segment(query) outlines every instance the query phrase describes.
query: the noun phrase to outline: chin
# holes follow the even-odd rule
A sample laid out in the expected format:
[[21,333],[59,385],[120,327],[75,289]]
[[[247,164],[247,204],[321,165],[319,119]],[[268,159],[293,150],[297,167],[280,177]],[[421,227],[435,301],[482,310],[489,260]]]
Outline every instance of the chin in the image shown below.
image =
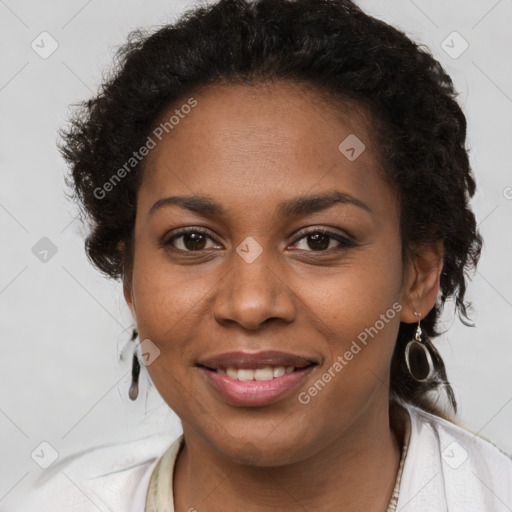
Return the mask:
[[[220,432],[218,436],[213,437],[209,434],[205,436],[212,447],[225,457],[237,463],[257,467],[271,467],[280,466],[296,462],[303,458],[301,446],[307,444],[309,440],[305,438],[306,429],[298,428],[297,424],[293,425],[273,422],[266,426],[238,428],[234,427]],[[310,426],[307,430],[311,433]]]

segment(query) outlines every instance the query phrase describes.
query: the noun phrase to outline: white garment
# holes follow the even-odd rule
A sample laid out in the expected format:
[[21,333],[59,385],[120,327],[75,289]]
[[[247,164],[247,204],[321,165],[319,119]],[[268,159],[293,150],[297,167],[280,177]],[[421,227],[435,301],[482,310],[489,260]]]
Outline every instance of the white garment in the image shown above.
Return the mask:
[[[504,453],[492,444],[449,422],[409,405],[407,409],[410,420],[410,438],[401,481],[397,512],[510,512],[512,508],[512,457]],[[178,438],[169,447],[169,437],[159,435],[135,441],[95,449],[63,461],[49,470],[49,477],[27,497],[18,509],[9,512],[129,512],[144,512],[146,497],[151,474],[165,451],[173,465],[182,439]],[[167,509],[173,512],[172,506]]]

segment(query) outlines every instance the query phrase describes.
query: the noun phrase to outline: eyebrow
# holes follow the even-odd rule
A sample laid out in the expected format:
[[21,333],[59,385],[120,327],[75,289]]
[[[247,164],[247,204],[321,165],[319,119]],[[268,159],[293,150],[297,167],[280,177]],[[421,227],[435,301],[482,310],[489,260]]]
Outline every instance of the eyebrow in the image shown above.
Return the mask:
[[[337,204],[348,204],[356,206],[365,210],[370,213],[373,213],[370,207],[360,200],[347,193],[338,191],[332,191],[322,194],[307,196],[301,196],[283,202],[278,205],[276,212],[281,217],[292,217],[310,214],[325,210]],[[149,211],[148,215],[151,216],[158,210],[165,206],[175,205],[183,209],[197,213],[205,217],[227,217],[227,212],[224,207],[209,197],[205,196],[191,195],[193,196],[171,196],[160,199],[153,204]]]

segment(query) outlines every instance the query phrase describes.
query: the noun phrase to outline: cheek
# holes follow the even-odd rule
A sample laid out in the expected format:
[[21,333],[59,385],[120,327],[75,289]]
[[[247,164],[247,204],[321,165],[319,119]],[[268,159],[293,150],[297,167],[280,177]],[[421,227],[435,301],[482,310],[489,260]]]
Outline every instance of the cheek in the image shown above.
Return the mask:
[[211,290],[213,285],[210,274],[195,265],[178,267],[169,263],[163,250],[151,247],[150,243],[146,240],[141,240],[134,264],[133,281],[133,288],[136,304],[136,313],[139,326],[139,331],[151,339],[170,342],[178,342],[186,338],[191,326],[197,324],[198,317],[205,298]]
[[313,418],[331,430],[324,432],[327,437],[336,435],[341,425],[358,416],[368,403],[385,403],[375,398],[387,396],[389,389],[389,376],[390,364],[399,328],[401,304],[388,293],[355,295],[352,300],[340,297],[338,309],[339,313],[325,326],[324,331],[328,337],[328,349],[330,353],[312,381],[299,392],[298,400],[310,418]]
[[386,245],[380,248],[374,246],[362,249],[347,264],[324,276],[316,276],[313,290],[309,297],[310,304],[321,319],[328,325],[332,325],[332,333],[339,333],[343,338],[348,334],[353,336],[365,328],[372,325],[400,298],[402,267],[399,247]]
[[[361,250],[350,265],[345,268],[340,268],[334,278],[317,281],[317,289],[328,290],[325,293],[310,297],[316,316],[322,320],[324,332],[329,343],[330,361],[326,363],[327,369],[337,362],[336,368],[330,372],[338,375],[343,374],[343,379],[336,377],[335,381],[342,387],[342,380],[350,382],[356,386],[353,390],[356,395],[357,382],[361,382],[361,393],[366,383],[374,386],[376,379],[385,379],[388,371],[400,323],[400,296],[402,268],[400,242],[395,238],[393,243],[382,242]],[[325,375],[327,380],[333,376]]]

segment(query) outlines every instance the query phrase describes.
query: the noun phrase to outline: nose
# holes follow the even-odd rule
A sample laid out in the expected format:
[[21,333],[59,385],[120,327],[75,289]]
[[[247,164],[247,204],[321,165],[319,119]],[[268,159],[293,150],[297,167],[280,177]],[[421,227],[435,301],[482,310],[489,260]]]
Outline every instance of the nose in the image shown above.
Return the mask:
[[280,270],[278,264],[272,263],[265,250],[253,261],[246,259],[238,253],[234,252],[229,263],[231,270],[219,286],[218,292],[213,302],[213,315],[217,322],[225,326],[235,323],[249,330],[256,330],[266,322],[282,320],[283,324],[293,322],[296,308],[292,290],[286,281],[286,273]]

